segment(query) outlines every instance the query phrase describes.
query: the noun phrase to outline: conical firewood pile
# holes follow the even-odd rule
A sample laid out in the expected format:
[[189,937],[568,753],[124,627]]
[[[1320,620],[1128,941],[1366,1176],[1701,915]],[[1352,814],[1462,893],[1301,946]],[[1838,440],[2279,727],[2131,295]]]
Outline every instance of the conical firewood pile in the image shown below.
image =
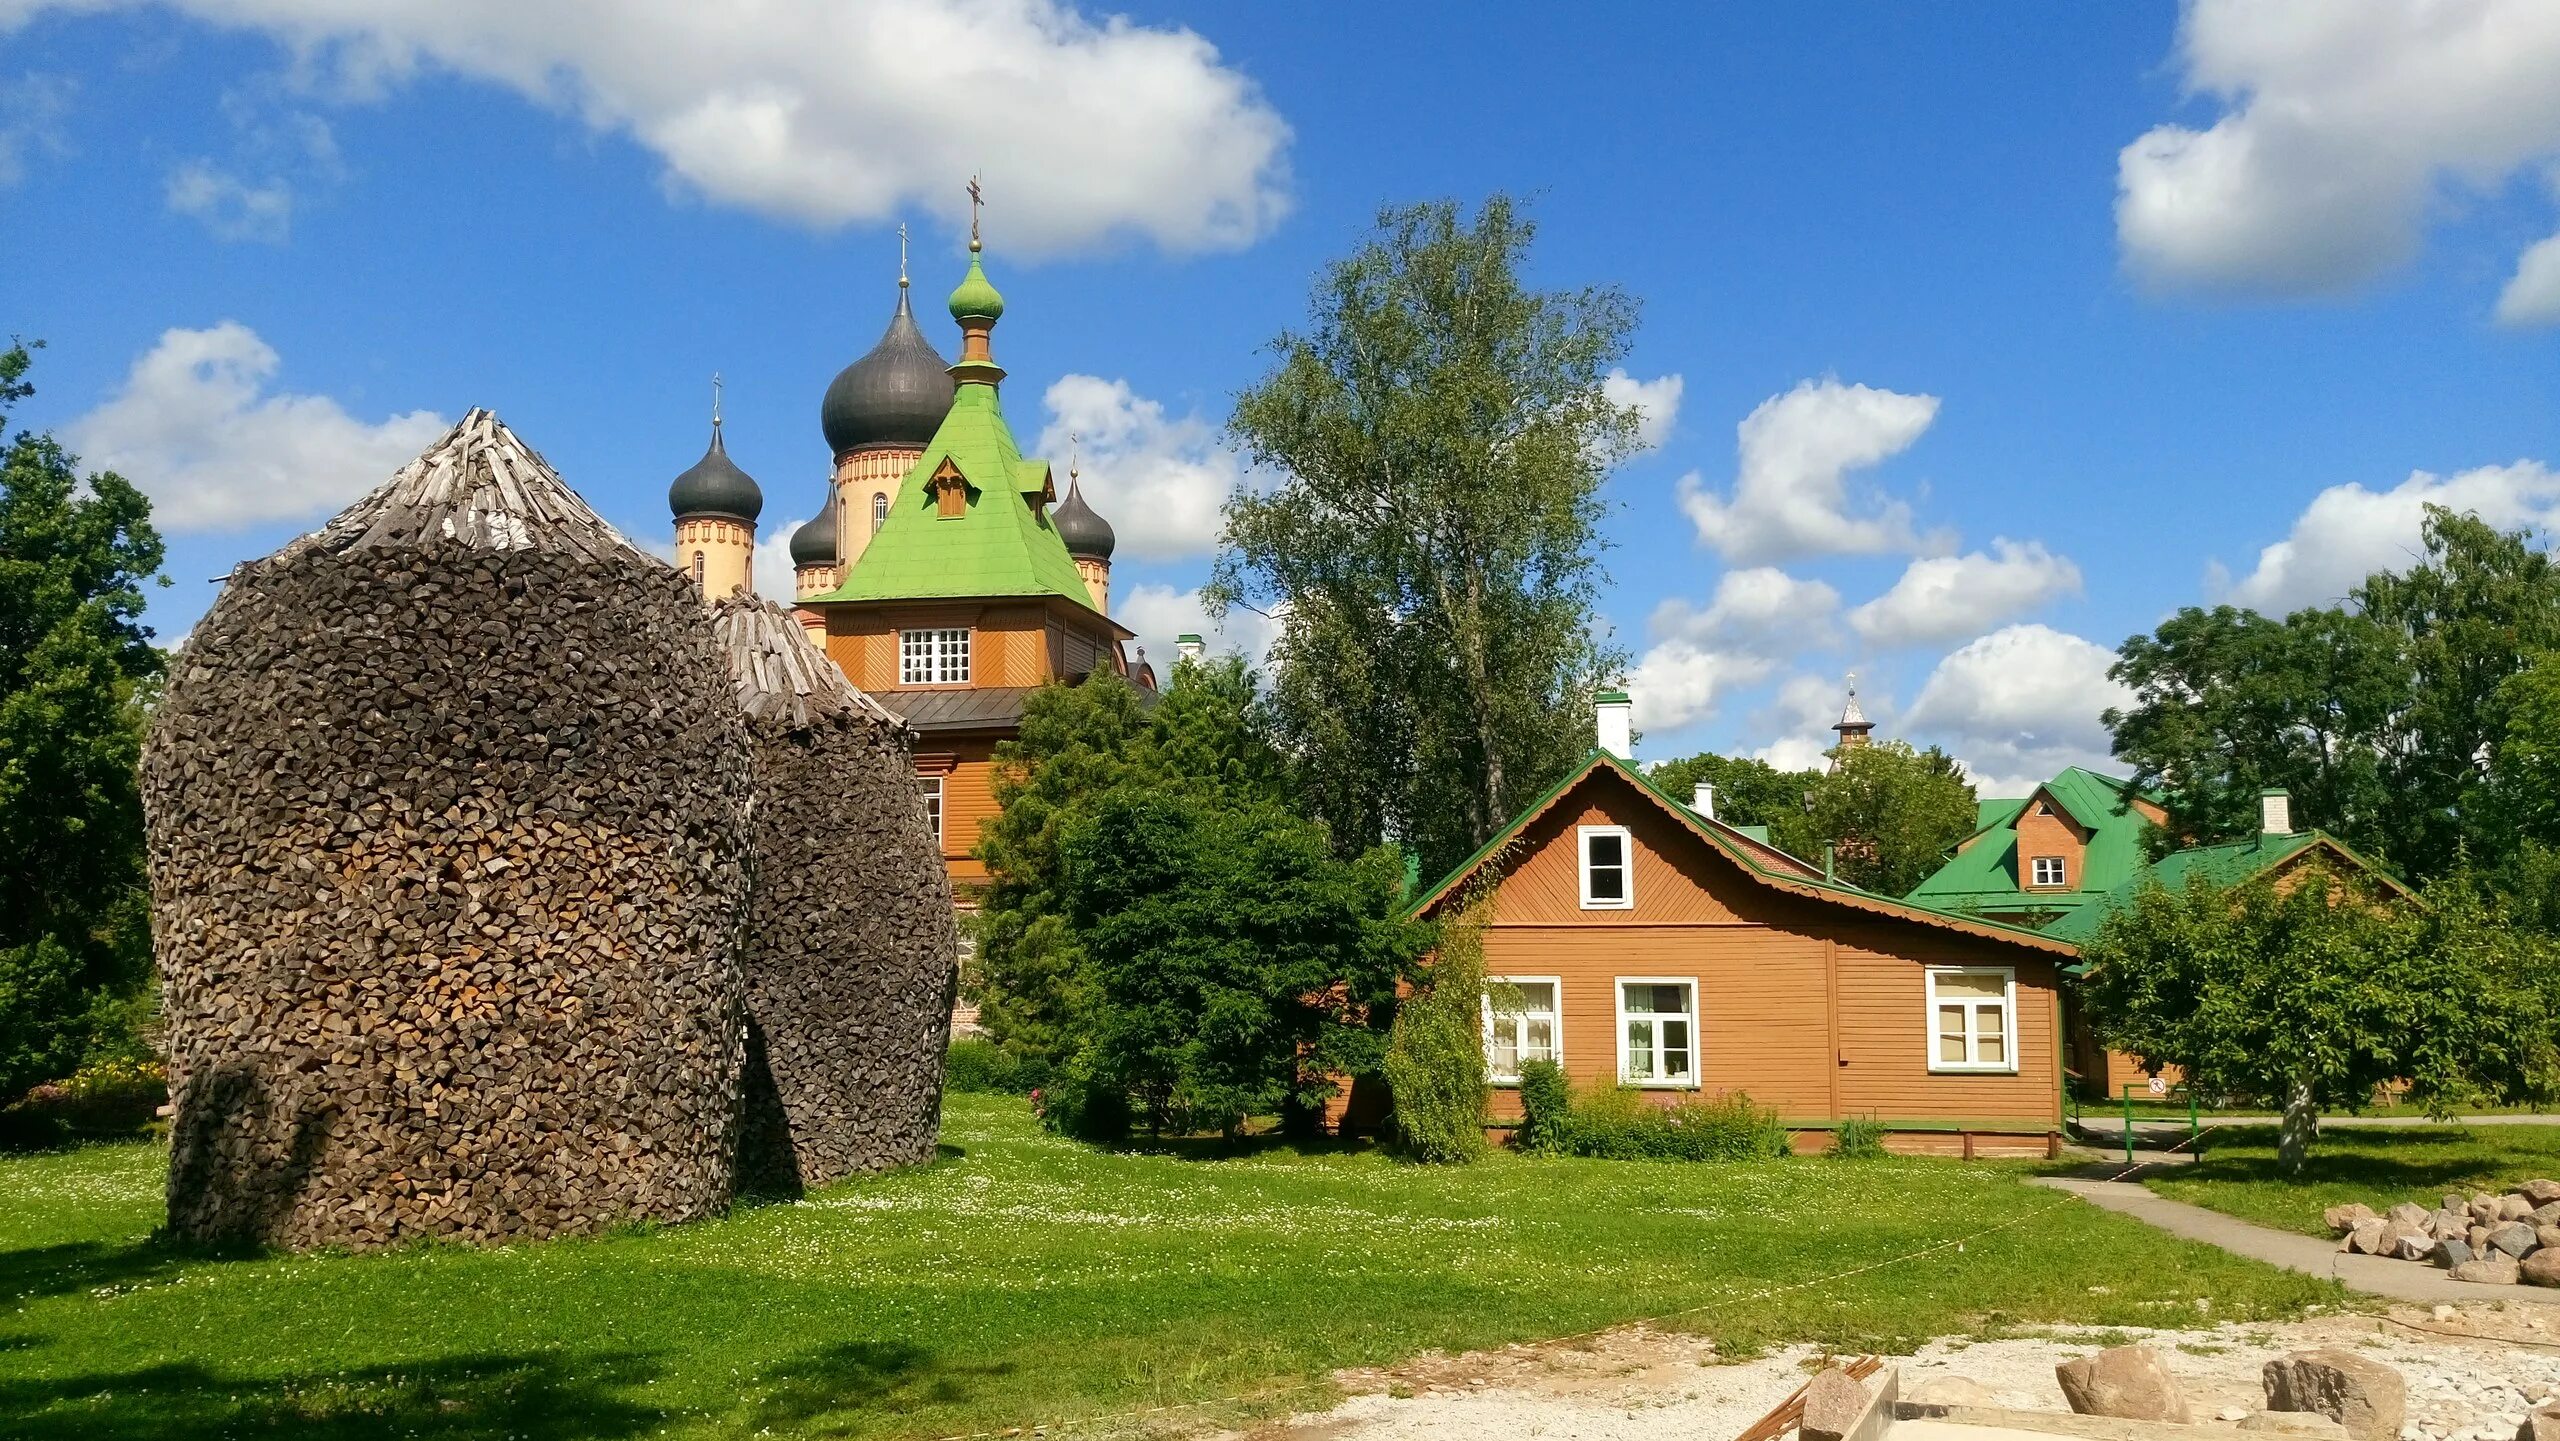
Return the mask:
[[771,603],[739,595],[718,603],[712,617],[748,727],[757,795],[750,827],[753,883],[742,956],[752,1025],[742,1183],[786,1191],[931,1158],[937,1137],[941,1078],[956,971],[957,939],[947,875],[915,784],[909,728],[862,693],[809,641],[789,612]]
[[691,581],[627,543],[493,416],[476,410],[418,460],[321,530],[237,571],[177,658],[143,763],[157,948],[163,979],[175,1121],[168,1204],[174,1231],[200,1240],[369,1248],[430,1235],[488,1242],[703,1216],[727,1205],[735,1171],[744,1029],[738,956],[751,765],[740,710]]

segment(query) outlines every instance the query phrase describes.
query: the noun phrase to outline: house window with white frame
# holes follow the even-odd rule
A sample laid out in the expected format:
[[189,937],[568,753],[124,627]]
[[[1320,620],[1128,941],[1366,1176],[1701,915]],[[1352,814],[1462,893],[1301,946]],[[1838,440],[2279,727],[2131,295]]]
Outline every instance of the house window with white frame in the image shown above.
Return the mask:
[[2059,887],[2066,883],[2066,858],[2053,856],[2040,856],[2032,859],[2032,884],[2041,887]]
[[1632,909],[1631,862],[1631,843],[1628,831],[1621,826],[1595,825],[1579,827],[1580,903],[1583,909]]
[[1498,1084],[1517,1083],[1523,1063],[1535,1060],[1561,1062],[1559,997],[1560,977],[1488,977],[1484,994],[1483,1025],[1488,1078]]
[[921,775],[917,778],[926,815],[938,849],[944,842],[944,777],[937,775]]
[[1619,979],[1618,984],[1619,1077],[1623,1084],[1650,1087],[1692,1087],[1696,1086],[1696,987],[1693,979]]
[[2004,969],[1930,969],[1926,974],[1927,1003],[1931,1029],[1930,1070],[1935,1071],[1974,1071],[2013,1073],[2017,1070],[2015,1026],[2014,970]]
[[964,628],[903,630],[900,641],[900,680],[902,684],[964,684],[970,681],[970,631]]

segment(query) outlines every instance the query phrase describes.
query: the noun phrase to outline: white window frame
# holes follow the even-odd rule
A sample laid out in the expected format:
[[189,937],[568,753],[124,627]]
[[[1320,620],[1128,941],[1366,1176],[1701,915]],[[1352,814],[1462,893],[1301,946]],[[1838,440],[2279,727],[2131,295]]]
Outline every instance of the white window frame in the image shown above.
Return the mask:
[[900,630],[899,635],[900,685],[964,685],[971,682],[972,632],[966,627],[927,627]]
[[919,774],[917,778],[926,812],[931,822],[937,850],[945,845],[945,808],[946,792],[943,774],[931,774]]
[[[2055,856],[2036,856],[2031,859],[2031,885],[2037,887],[2061,887],[2068,884],[2066,858]],[[2046,876],[2046,869],[2050,864],[2053,874],[2049,880]]]
[[[2020,1071],[2017,1032],[2018,1023],[2015,968],[1987,966],[1934,966],[1925,971],[1925,1025],[1928,1068],[1932,1073],[2016,1074]],[[1940,1058],[1938,979],[1950,975],[1997,975],[2003,979],[2002,1016],[2003,1062],[1984,1062],[1972,1059],[1953,1063]],[[1980,1032],[1976,1012],[1985,1001],[1965,997],[1944,1003],[1965,1006],[1965,1048],[1969,1058],[1974,1054]]]
[[870,513],[870,533],[875,534],[881,529],[887,517],[889,508],[889,495],[885,492],[875,492],[871,498]]
[[[1702,1031],[1698,979],[1694,976],[1617,976],[1612,978],[1618,1084],[1642,1089],[1699,1090],[1703,1058]],[[1686,988],[1688,1003],[1687,1009],[1689,1074],[1685,1079],[1669,1078],[1645,1079],[1629,1075],[1628,1023],[1632,1014],[1625,1007],[1625,988],[1630,985],[1677,985]],[[1657,1031],[1654,1053],[1658,1059],[1664,1049]],[[1644,1013],[1658,1017],[1667,1013]]]
[[1516,1071],[1506,1074],[1494,1069],[1493,1060],[1495,1010],[1492,991],[1497,986],[1547,985],[1554,998],[1553,1009],[1548,1011],[1523,1010],[1517,1013],[1523,1028],[1530,1017],[1543,1016],[1550,1022],[1551,1052],[1545,1058],[1560,1066],[1564,1063],[1561,977],[1557,975],[1488,976],[1482,1002],[1482,1033],[1489,1082],[1496,1085],[1516,1085],[1521,1078]]
[[[1617,825],[1584,825],[1577,828],[1577,851],[1580,904],[1583,909],[1631,910],[1634,906],[1632,871],[1633,851],[1631,834],[1626,827]],[[1616,899],[1594,899],[1591,883],[1592,866],[1591,845],[1593,838],[1604,835],[1617,837],[1620,844],[1620,897]]]

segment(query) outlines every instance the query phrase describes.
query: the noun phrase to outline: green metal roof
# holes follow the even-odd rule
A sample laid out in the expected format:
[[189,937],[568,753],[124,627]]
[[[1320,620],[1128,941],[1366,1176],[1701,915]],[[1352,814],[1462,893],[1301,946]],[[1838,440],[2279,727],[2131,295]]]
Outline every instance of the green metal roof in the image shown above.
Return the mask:
[[[1922,904],[1994,915],[2072,913],[2139,873],[2143,865],[2143,837],[2150,822],[2130,805],[2131,783],[2070,766],[2023,799],[1979,802],[1980,828],[1968,846],[1910,892],[1909,899]],[[2020,882],[2016,827],[2029,804],[2041,797],[2050,801],[2091,834],[2071,890],[2026,892]]]
[[[930,598],[1056,595],[1092,609],[1092,595],[1047,516],[1032,504],[1047,483],[1047,463],[1022,457],[1002,413],[995,384],[964,379],[940,428],[902,481],[880,530],[872,537],[837,590],[812,598],[812,603]],[[947,458],[967,481],[967,502],[961,516],[943,517],[928,481]]]
[[2315,830],[2274,835],[2260,835],[2241,841],[2186,848],[2159,858],[2146,869],[2047,926],[2045,932],[2080,946],[2093,937],[2109,915],[2128,904],[2149,878],[2156,878],[2165,889],[2180,890],[2198,876],[2217,889],[2232,889],[2246,884],[2313,848],[2324,849],[2404,896],[2408,889],[2389,873],[2325,832]]

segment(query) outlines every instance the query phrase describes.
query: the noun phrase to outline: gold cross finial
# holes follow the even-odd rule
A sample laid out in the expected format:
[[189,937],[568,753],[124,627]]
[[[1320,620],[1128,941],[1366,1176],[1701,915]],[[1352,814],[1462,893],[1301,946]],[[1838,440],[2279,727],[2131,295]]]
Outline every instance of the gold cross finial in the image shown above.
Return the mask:
[[973,251],[980,249],[980,211],[983,201],[980,179],[974,173],[966,186],[971,205],[971,221],[970,246]]
[[723,381],[719,372],[715,371],[712,381],[713,399],[713,412],[712,416],[715,432],[720,428],[721,419]]
[[1077,432],[1070,432],[1071,453],[1070,462],[1070,471],[1071,485],[1079,476],[1080,436]]
[[908,230],[903,220],[896,229],[900,244],[900,259],[899,284],[903,289],[909,285],[908,264]]

